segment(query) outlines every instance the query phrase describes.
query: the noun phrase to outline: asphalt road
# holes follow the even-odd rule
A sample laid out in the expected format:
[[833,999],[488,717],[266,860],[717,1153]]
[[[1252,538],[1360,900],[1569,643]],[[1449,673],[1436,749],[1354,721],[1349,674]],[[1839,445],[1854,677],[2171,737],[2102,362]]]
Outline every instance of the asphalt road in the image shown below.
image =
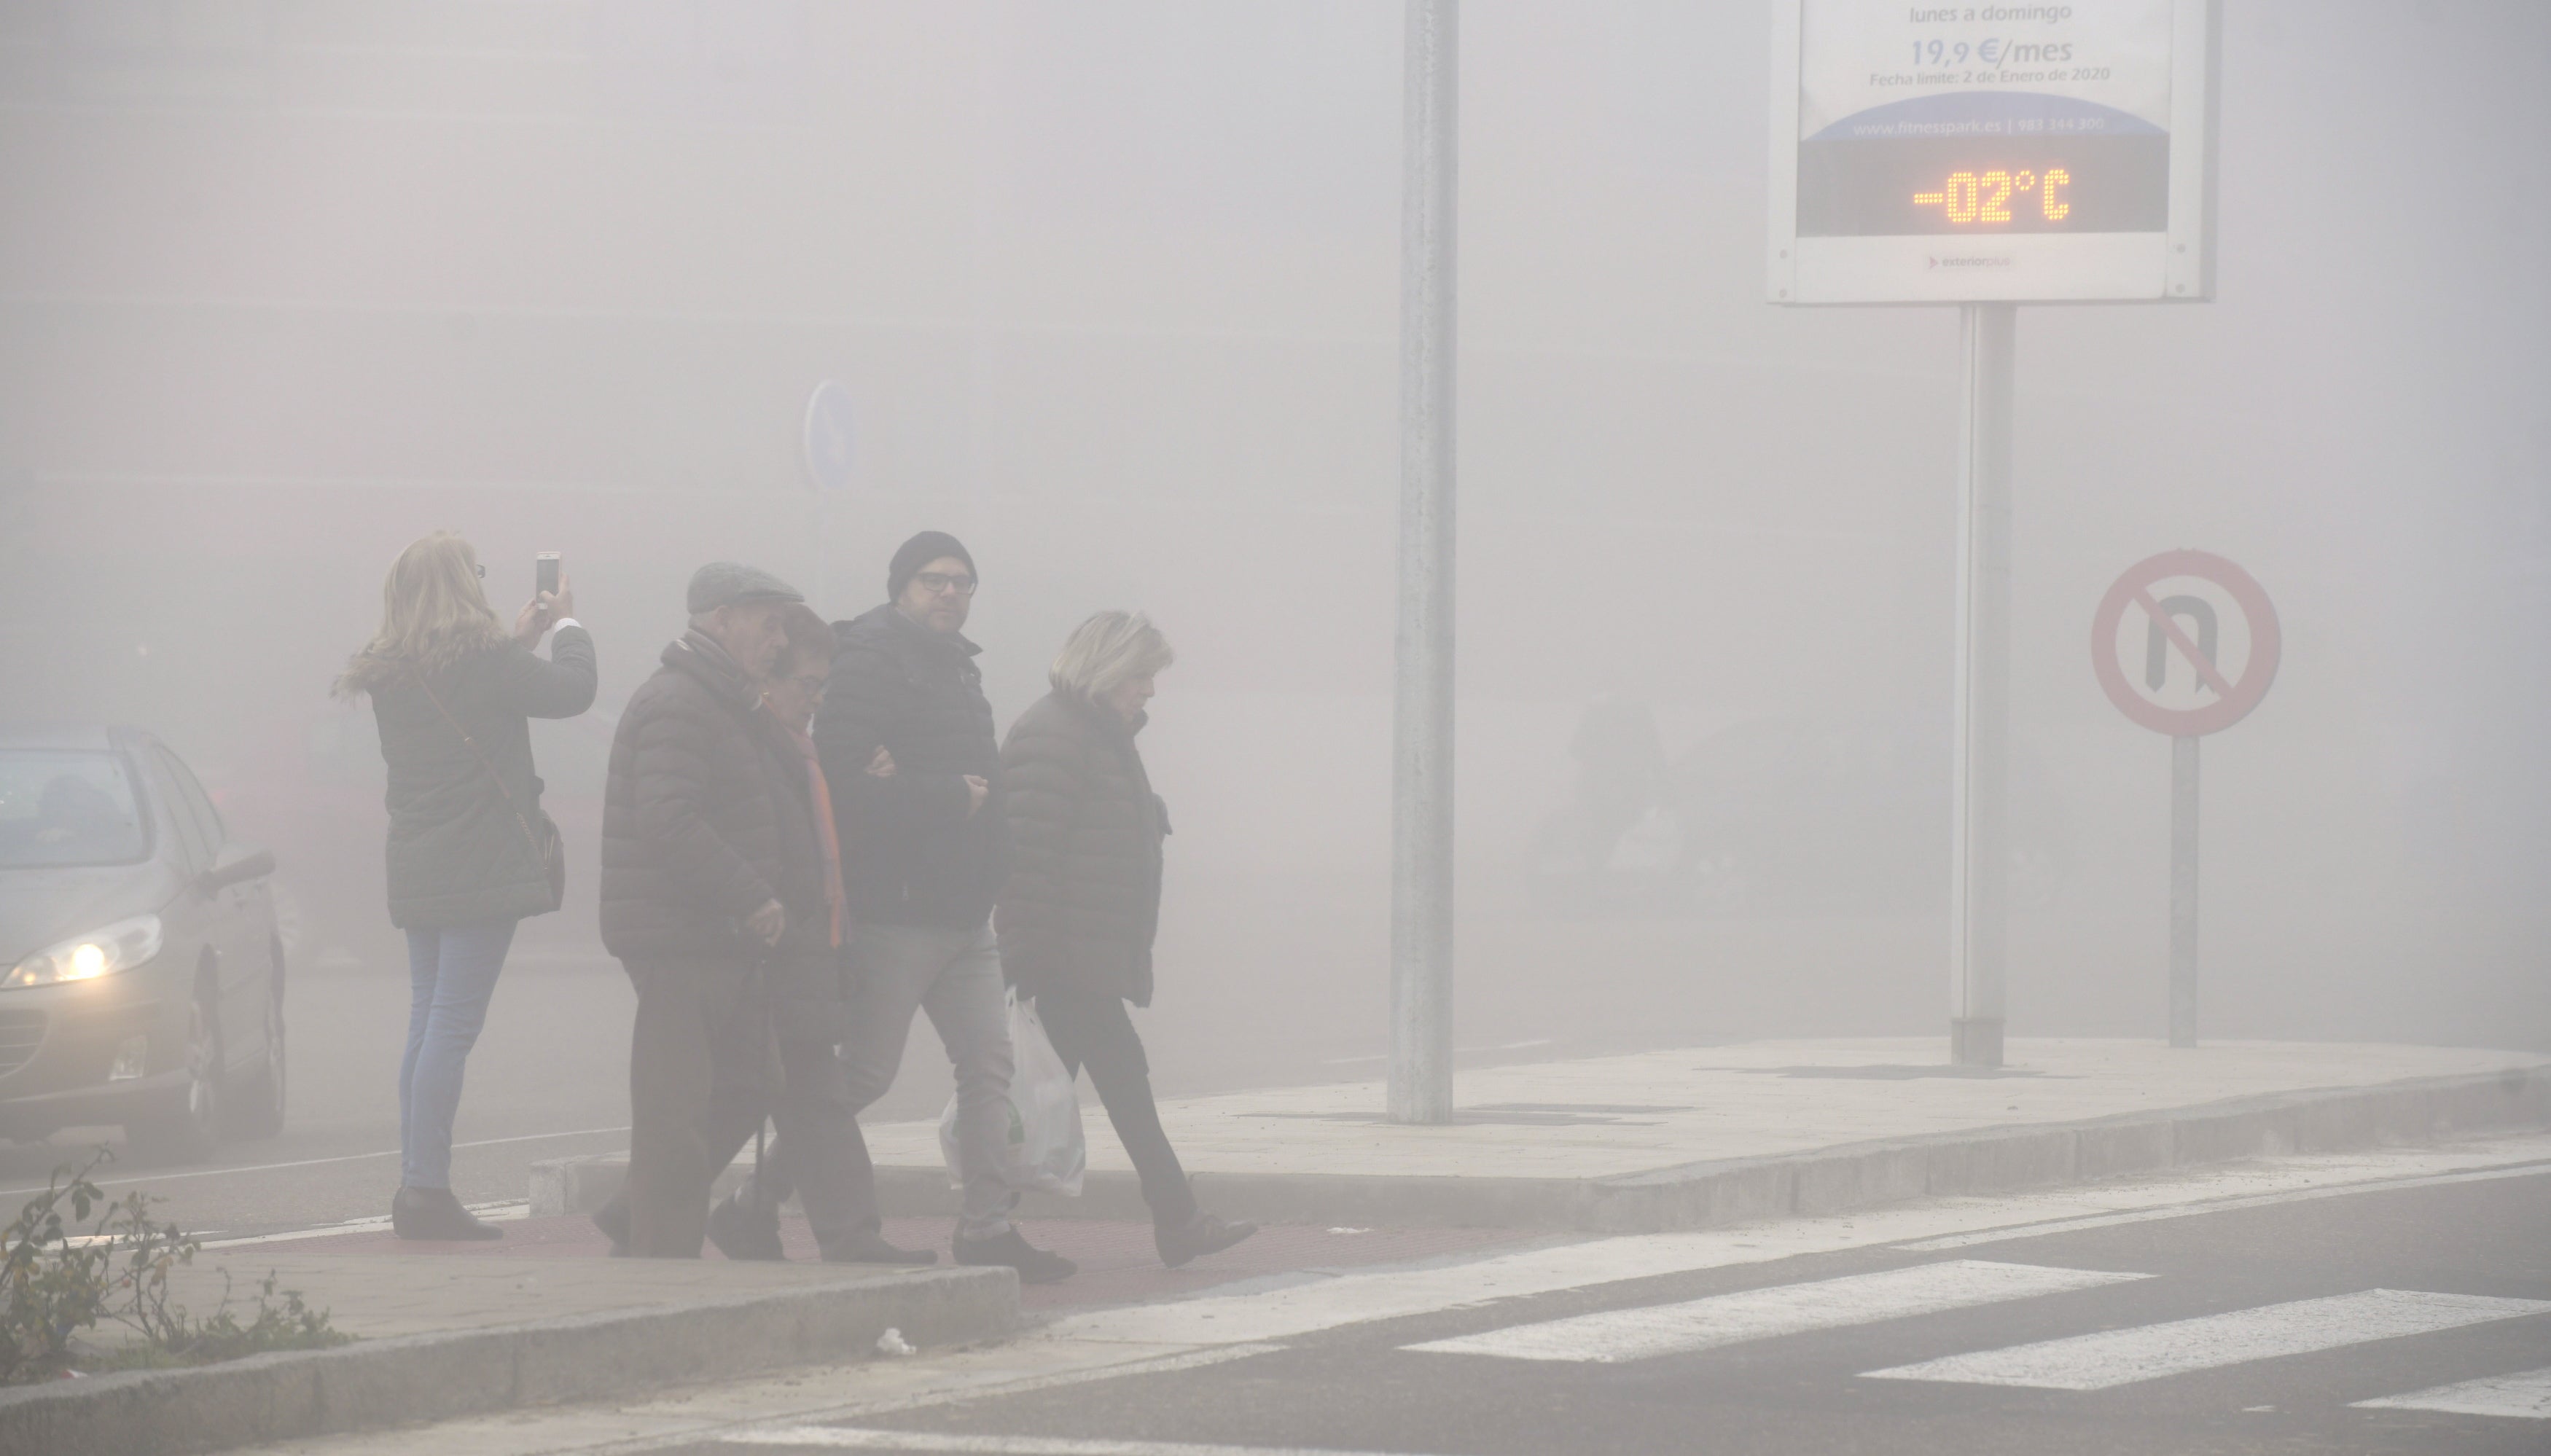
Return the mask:
[[[1007,1456],[1225,1456],[1267,1448],[1482,1456],[1558,1453],[2544,1453],[2551,1445],[2551,1168],[2528,1173],[2035,1234],[1866,1248],[1585,1287],[1329,1329],[1225,1362],[889,1414],[689,1449],[969,1451]],[[2476,1414],[2414,1406],[2516,1404],[2544,1401],[2544,1415]],[[1410,1348],[1461,1340],[1467,1349]]]

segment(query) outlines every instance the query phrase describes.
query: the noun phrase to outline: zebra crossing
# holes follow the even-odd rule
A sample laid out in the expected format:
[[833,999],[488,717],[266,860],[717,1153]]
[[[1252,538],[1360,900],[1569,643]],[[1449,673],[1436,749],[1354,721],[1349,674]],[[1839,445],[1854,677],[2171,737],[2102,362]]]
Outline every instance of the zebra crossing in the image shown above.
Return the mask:
[[[1961,1259],[1735,1292],[1673,1304],[1600,1311],[1402,1346],[1409,1352],[1571,1364],[1604,1364],[1689,1354],[1753,1341],[2117,1287],[2153,1278],[2146,1274]],[[2037,1340],[1860,1372],[1861,1379],[2091,1392],[2282,1358],[2551,1314],[2551,1301],[2378,1288]],[[2551,1420],[2551,1368],[2497,1375],[2356,1403],[2356,1408],[2419,1410]],[[2551,1323],[2545,1323],[2541,1348],[2551,1349]]]

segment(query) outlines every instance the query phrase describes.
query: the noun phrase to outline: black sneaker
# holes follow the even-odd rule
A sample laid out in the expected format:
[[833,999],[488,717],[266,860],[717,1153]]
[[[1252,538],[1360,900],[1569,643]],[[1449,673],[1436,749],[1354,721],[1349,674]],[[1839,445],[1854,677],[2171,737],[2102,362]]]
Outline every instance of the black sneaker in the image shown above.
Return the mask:
[[873,1230],[863,1230],[823,1248],[821,1258],[826,1263],[866,1263],[921,1266],[934,1265],[938,1258],[937,1251],[928,1249],[906,1249],[894,1246]]
[[491,1240],[503,1238],[503,1230],[472,1215],[449,1189],[432,1189],[401,1186],[394,1196],[390,1217],[395,1235],[401,1239],[439,1241]]
[[1075,1273],[1078,1265],[1064,1256],[1030,1246],[1014,1227],[998,1235],[981,1239],[969,1239],[961,1235],[953,1240],[954,1261],[960,1265],[1012,1267],[1017,1270],[1022,1284],[1034,1285],[1058,1282]]
[[1224,1250],[1253,1235],[1258,1229],[1257,1223],[1245,1221],[1227,1221],[1211,1213],[1198,1212],[1182,1225],[1156,1225],[1155,1236],[1156,1247],[1165,1266],[1176,1269],[1195,1258]]
[[776,1209],[745,1203],[741,1190],[718,1202],[708,1213],[707,1237],[730,1261],[784,1261],[785,1257],[780,1240]]

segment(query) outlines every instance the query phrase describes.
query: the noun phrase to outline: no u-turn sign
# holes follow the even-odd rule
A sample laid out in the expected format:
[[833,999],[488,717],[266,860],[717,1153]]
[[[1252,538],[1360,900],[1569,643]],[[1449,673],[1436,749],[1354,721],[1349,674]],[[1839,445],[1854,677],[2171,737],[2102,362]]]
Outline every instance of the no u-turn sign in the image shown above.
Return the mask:
[[2268,692],[2279,664],[2281,641],[2278,618],[2261,585],[2241,567],[2209,552],[2183,548],[2154,555],[2127,569],[2106,593],[2093,617],[2091,647],[2095,674],[2108,697],[2131,721],[2172,737],[2169,1032],[2174,1047],[2197,1044],[2198,747],[2200,736],[2230,727],[2251,712]]
[[2093,618],[2091,654],[2098,680],[2112,702],[2134,723],[2172,736],[2199,736],[2231,727],[2258,706],[2273,682],[2281,653],[2280,623],[2260,583],[2238,565],[2206,551],[2184,549],[2160,553],[2130,567],[2108,591]]

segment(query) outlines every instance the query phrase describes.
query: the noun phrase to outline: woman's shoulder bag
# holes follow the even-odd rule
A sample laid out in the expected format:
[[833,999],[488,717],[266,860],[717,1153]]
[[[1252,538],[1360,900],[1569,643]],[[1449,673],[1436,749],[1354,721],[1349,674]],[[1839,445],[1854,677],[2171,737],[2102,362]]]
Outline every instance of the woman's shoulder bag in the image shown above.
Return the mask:
[[562,839],[560,830],[547,812],[536,807],[528,817],[516,802],[490,758],[447,708],[421,671],[415,675],[420,688],[487,772],[519,825],[534,856],[546,873],[550,894],[549,911],[557,911],[562,906],[565,884],[565,864]]

